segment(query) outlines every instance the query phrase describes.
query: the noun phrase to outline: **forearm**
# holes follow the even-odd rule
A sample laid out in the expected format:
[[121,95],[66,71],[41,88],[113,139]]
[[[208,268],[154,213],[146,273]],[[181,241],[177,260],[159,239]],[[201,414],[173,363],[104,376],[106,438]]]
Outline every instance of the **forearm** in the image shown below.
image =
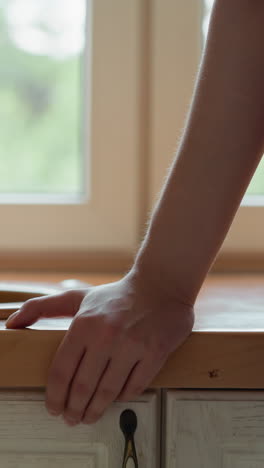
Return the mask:
[[135,266],[148,271],[152,276],[153,281],[162,284],[167,293],[179,295],[184,300],[193,304],[214,259],[223,242],[249,183],[262,155],[264,130],[264,80],[263,35],[264,7],[262,1],[226,0],[216,0],[205,53],[199,75],[186,127],[177,154],[151,218],[146,236],[136,257]]

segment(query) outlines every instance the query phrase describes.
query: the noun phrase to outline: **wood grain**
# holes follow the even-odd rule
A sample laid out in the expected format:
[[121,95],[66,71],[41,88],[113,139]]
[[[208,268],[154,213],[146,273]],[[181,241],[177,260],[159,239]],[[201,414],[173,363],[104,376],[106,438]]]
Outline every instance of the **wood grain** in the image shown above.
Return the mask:
[[166,399],[166,436],[165,448],[166,468],[185,468],[200,467],[229,468],[262,468],[264,464],[263,438],[264,434],[264,392],[246,392],[214,391],[208,392],[200,391],[192,392],[191,396],[186,397],[189,391],[181,392],[180,396],[176,390],[167,392]]
[[[259,389],[264,388],[263,360],[264,354],[264,301],[263,297],[264,275],[252,274],[215,275],[211,274],[206,280],[197,300],[196,307],[196,318],[193,332],[181,347],[171,354],[166,363],[151,384],[149,388],[230,388]],[[28,329],[16,330],[6,330],[4,321],[0,321],[0,386],[27,386],[38,387],[45,386],[49,366],[58,346],[68,330],[72,319],[41,320]],[[19,276],[20,281],[29,281],[34,277],[35,281],[58,284],[62,280],[67,278],[67,274],[61,275],[40,274],[31,276]],[[94,284],[100,284],[117,280],[120,276],[110,276],[76,275],[77,279]],[[15,281],[15,274],[8,277]]]
[[160,424],[159,417],[160,417],[158,392],[150,392],[141,396],[136,400],[128,402],[115,401],[96,424],[90,425],[79,424],[73,428],[66,425],[61,416],[54,418],[48,413],[44,403],[45,397],[44,391],[34,392],[26,390],[18,392],[11,390],[7,392],[0,391],[1,436],[0,441],[0,467],[41,468],[71,468],[96,468],[121,467],[124,451],[125,443],[123,434],[119,426],[120,414],[129,407],[137,414],[137,428],[135,434],[135,443],[140,467],[151,468],[159,468],[159,436],[157,428]]

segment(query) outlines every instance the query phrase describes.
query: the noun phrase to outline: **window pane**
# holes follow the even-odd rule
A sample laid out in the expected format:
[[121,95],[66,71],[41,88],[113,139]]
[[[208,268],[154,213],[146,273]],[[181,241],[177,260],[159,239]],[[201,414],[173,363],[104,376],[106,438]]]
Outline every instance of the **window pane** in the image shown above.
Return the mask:
[[75,194],[82,192],[82,159],[80,139],[82,122],[81,89],[82,56],[85,42],[85,0],[0,0],[0,59],[1,63],[0,78],[0,193],[42,193]]
[[[256,171],[250,183],[246,192],[246,195],[264,195],[264,162],[263,158],[262,158]],[[204,41],[206,40],[208,30],[208,26],[211,12],[214,1],[215,0],[204,0],[205,7],[205,11],[203,23],[203,27]]]

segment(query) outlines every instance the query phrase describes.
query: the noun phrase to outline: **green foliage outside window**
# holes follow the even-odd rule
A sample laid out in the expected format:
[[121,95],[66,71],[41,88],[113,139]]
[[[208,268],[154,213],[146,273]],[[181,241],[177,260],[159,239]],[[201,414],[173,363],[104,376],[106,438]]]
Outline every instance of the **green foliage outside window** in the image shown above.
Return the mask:
[[[73,193],[80,192],[82,187],[82,161],[81,134],[82,114],[81,91],[82,62],[81,57],[82,51],[58,57],[47,54],[35,54],[19,46],[13,38],[8,21],[7,8],[13,0],[1,0],[0,5],[0,159],[0,193]],[[46,24],[39,23],[38,28],[49,34]],[[26,4],[27,0],[19,2]]]

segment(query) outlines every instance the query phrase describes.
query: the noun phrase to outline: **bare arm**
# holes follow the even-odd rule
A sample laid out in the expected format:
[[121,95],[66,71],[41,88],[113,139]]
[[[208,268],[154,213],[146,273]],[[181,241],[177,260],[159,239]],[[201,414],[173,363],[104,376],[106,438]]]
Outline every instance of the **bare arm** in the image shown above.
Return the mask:
[[154,282],[161,283],[168,294],[193,304],[205,278],[228,231],[245,192],[259,162],[262,154],[264,138],[264,38],[263,30],[264,18],[264,2],[256,0],[216,0],[211,19],[208,38],[186,126],[179,149],[151,218],[146,236],[137,255],[134,267],[148,272]]
[[7,328],[20,328],[31,325],[41,317],[72,316],[71,325],[58,348],[52,362],[47,380],[46,405],[51,414],[60,415],[71,425],[96,422],[114,400],[131,401],[146,389],[163,366],[171,352],[180,346],[190,334],[194,323],[194,300],[219,249],[261,156],[263,144],[264,100],[264,68],[262,31],[264,19],[264,0],[216,0],[209,38],[186,128],[175,160],[152,217],[147,234],[129,273],[119,281],[105,285],[91,286],[85,290],[71,290],[55,295],[28,300],[6,324]]

